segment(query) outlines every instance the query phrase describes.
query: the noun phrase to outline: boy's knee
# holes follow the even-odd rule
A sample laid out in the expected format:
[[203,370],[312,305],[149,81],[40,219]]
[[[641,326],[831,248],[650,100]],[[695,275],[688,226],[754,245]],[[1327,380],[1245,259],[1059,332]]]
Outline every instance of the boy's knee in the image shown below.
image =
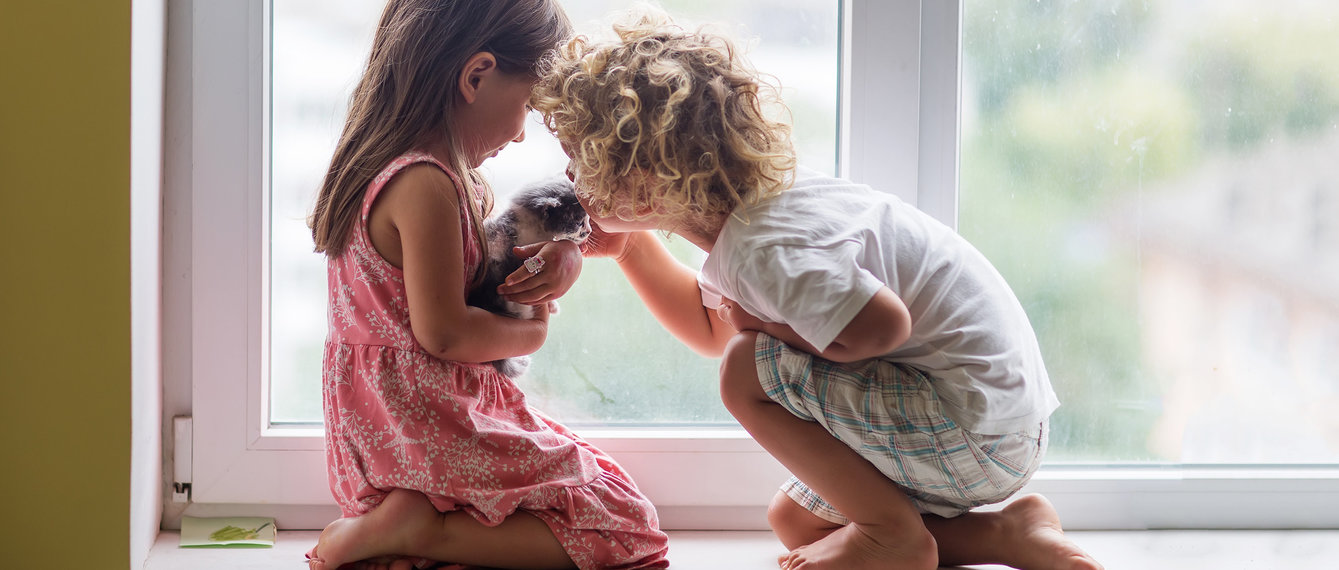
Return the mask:
[[720,370],[720,387],[722,400],[728,410],[733,412],[738,405],[755,398],[761,391],[758,382],[754,347],[758,333],[751,331],[742,331],[729,340],[722,355]]
[[783,492],[777,492],[772,499],[768,506],[766,515],[769,526],[775,530],[780,527],[784,529],[799,526],[803,515],[814,516]]
[[722,367],[725,367],[728,362],[734,360],[746,361],[749,366],[753,366],[755,359],[755,349],[758,332],[749,330],[737,332],[729,341],[728,340],[723,353],[723,358]]
[[778,492],[773,498],[767,509],[767,520],[770,528],[787,549],[793,549],[815,542],[842,526],[819,517],[800,505],[784,492]]

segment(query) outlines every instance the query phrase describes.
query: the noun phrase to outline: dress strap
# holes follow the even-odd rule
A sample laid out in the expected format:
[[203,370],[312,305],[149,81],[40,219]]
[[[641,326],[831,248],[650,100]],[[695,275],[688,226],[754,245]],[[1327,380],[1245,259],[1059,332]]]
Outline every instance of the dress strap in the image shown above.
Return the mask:
[[[369,185],[363,201],[359,220],[353,239],[368,252],[374,252],[375,248],[371,244],[368,222],[372,206],[382,190],[394,176],[408,166],[425,162],[434,164],[449,176],[454,184],[461,206],[467,205],[469,200],[473,200],[474,193],[468,192],[460,176],[432,155],[416,150],[399,156],[388,164]],[[470,221],[470,214],[468,208],[462,207],[460,213],[467,271],[469,275],[480,261],[481,251],[475,237],[475,229]]]
[[439,167],[452,179],[462,203],[469,198],[459,177],[448,167],[431,155],[421,151],[410,151],[396,158],[384,168],[370,184],[361,207],[361,226],[366,227],[372,204],[390,179],[408,166],[424,162],[429,162]]

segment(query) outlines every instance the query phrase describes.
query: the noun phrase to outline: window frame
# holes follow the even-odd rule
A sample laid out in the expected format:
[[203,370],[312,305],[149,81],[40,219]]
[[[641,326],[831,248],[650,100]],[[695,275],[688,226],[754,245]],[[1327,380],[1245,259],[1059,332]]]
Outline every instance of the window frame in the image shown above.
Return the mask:
[[[285,528],[320,528],[335,515],[327,485],[321,429],[267,425],[267,392],[264,388],[268,255],[268,148],[267,125],[270,58],[264,32],[270,28],[268,0],[217,2],[169,0],[169,9],[190,15],[171,18],[169,34],[186,37],[187,53],[169,55],[167,132],[190,133],[182,151],[167,150],[169,174],[168,201],[191,206],[165,212],[165,216],[189,216],[190,224],[164,221],[164,244],[189,243],[189,255],[164,256],[164,297],[188,298],[189,316],[165,319],[165,334],[186,340],[189,375],[168,378],[168,390],[191,394],[194,514],[246,510],[277,515]],[[875,181],[949,225],[956,228],[957,200],[961,0],[842,0],[838,158],[838,173],[855,181]],[[1154,464],[1073,465],[1046,464],[1024,491],[1045,493],[1062,513],[1069,528],[1339,528],[1339,511],[1312,508],[1316,504],[1339,504],[1339,466],[1193,466]],[[620,461],[659,508],[665,529],[765,529],[762,511],[787,473],[740,429],[684,430],[582,429],[581,435]],[[719,479],[702,484],[706,472]]]

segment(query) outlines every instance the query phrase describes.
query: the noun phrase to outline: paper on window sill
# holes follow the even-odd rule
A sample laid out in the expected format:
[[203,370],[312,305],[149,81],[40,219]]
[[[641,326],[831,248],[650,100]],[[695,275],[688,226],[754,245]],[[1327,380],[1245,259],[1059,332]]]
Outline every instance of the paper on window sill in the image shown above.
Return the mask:
[[181,520],[180,547],[268,548],[274,545],[276,530],[274,519],[269,517],[220,517],[206,518],[185,516]]

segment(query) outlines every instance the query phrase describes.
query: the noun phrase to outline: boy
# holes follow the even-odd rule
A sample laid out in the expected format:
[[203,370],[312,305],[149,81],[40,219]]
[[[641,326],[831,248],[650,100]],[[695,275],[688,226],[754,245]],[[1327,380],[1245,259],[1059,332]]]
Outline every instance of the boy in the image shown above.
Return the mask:
[[[771,95],[723,37],[675,28],[663,14],[646,14],[634,23],[615,26],[618,40],[602,44],[579,38],[564,47],[553,72],[536,87],[534,102],[571,157],[568,172],[597,231],[587,243],[587,255],[613,257],[653,314],[672,334],[702,354],[721,357],[721,394],[726,407],[760,444],[795,475],[772,500],[768,521],[789,552],[778,560],[783,569],[935,568],[942,565],[996,563],[1021,568],[1094,570],[1102,567],[1063,535],[1056,510],[1040,495],[1022,497],[998,512],[968,512],[975,507],[1002,502],[1026,484],[1045,452],[1047,419],[1057,404],[1027,317],[1008,286],[984,257],[948,228],[886,193],[796,167],[788,127],[767,118],[761,109]],[[674,232],[710,254],[699,273],[676,262],[650,230]]]

